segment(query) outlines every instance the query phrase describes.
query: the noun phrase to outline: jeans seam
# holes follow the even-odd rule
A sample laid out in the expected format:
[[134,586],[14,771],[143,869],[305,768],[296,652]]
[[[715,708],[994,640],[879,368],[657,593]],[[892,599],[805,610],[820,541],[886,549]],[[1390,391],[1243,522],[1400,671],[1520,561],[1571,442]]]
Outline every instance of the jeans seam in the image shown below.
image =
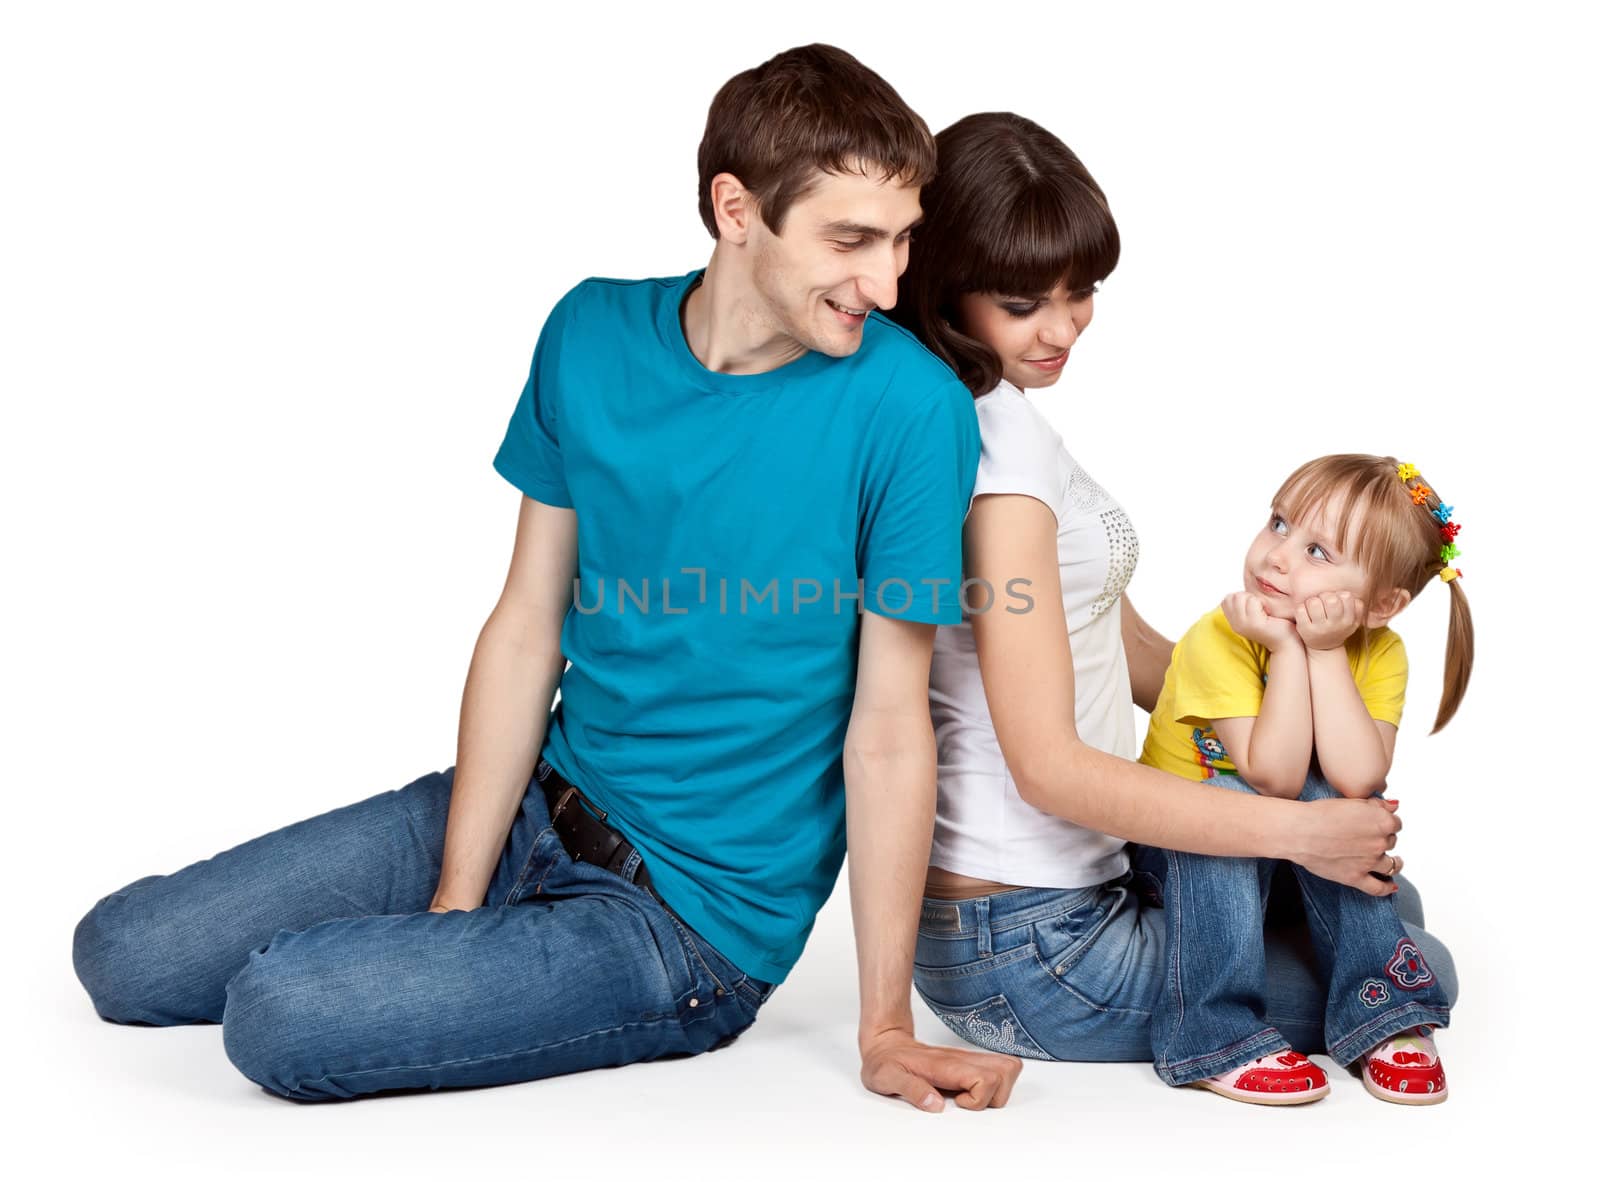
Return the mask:
[[1001,951],[981,960],[969,960],[952,967],[913,964],[914,971],[919,972],[930,978],[952,980],[972,977],[1007,967],[1027,958],[1030,953],[1041,963],[1036,943],[1030,943]]
[[[1319,926],[1323,941],[1330,947],[1335,947],[1337,943],[1333,929],[1326,919],[1314,897],[1314,893],[1306,890],[1302,887],[1299,892],[1304,910],[1308,919],[1308,925],[1313,921]],[[1300,873],[1300,867],[1294,866],[1296,873]],[[1398,913],[1395,922],[1399,922]]]
[[1248,1062],[1274,1052],[1292,1049],[1287,1039],[1274,1027],[1269,1026],[1246,1038],[1215,1051],[1173,1062],[1161,1059],[1155,1064],[1157,1072],[1165,1082],[1178,1086],[1194,1082],[1200,1079],[1234,1070]]
[[[680,941],[691,953],[714,983],[720,996],[728,993],[728,988],[712,969],[698,948],[696,935],[671,912],[659,903],[657,903],[672,922],[680,937]],[[652,896],[652,902],[656,902]]]
[[1166,1049],[1176,1042],[1184,1020],[1184,1001],[1181,983],[1182,916],[1182,873],[1179,861],[1170,851],[1166,853],[1167,869],[1167,881],[1164,897],[1169,932],[1168,983],[1173,1013],[1173,1023],[1158,1058],[1164,1062]]
[[[536,834],[531,844],[523,866],[517,878],[508,892],[503,905],[512,905],[518,897],[536,858],[539,844],[546,833],[553,833],[553,826],[546,826]],[[540,893],[545,879],[553,867],[553,863],[541,876],[534,893]]]
[[[1359,1057],[1402,1029],[1422,1024],[1448,1026],[1449,1010],[1418,1001],[1412,1001],[1400,1007],[1374,1017],[1328,1047],[1328,1054],[1339,1066],[1345,1067],[1355,1062]],[[1364,1044],[1352,1053],[1348,1048],[1359,1039]],[[1417,1021],[1417,1015],[1427,1015],[1426,1022]]]
[[454,1059],[418,1064],[401,1064],[325,1074],[312,1080],[302,1081],[290,1090],[303,1091],[306,1086],[325,1083],[337,1076],[344,1079],[385,1072],[429,1070],[466,1065],[486,1063],[569,1046],[593,1038],[662,1025],[677,1025],[681,1030],[688,1024],[673,1015],[664,1015],[653,1020],[627,1023],[587,1032],[570,1038],[490,1055]]

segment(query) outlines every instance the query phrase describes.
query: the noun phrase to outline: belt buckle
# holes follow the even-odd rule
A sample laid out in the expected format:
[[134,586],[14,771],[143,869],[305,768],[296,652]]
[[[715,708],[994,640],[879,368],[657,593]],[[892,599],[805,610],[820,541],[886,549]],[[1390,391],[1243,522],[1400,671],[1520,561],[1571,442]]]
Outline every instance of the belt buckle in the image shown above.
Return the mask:
[[595,807],[583,797],[576,786],[568,784],[557,797],[551,812],[552,822],[559,817],[575,799],[578,803],[578,807],[603,823],[608,818],[608,813]]

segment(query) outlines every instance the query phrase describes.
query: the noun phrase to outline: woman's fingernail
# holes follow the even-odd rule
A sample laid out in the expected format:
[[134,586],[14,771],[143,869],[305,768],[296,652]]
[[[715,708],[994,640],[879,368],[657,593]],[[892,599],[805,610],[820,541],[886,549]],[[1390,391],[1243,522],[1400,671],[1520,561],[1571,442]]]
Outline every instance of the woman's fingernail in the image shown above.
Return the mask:
[[938,1111],[942,1109],[944,1105],[943,1099],[937,1094],[930,1094],[923,1100],[922,1105],[923,1108],[930,1111]]

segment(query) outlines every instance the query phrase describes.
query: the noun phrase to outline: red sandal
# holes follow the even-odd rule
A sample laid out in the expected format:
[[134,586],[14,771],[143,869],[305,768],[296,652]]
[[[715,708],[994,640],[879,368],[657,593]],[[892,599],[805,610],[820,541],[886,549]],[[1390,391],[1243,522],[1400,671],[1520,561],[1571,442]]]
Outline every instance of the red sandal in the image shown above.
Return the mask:
[[1255,1060],[1231,1071],[1197,1081],[1192,1085],[1241,1102],[1266,1105],[1299,1105],[1321,1099],[1329,1093],[1330,1087],[1326,1073],[1303,1055],[1291,1050],[1284,1050]]
[[1448,1096],[1445,1076],[1429,1027],[1416,1027],[1393,1036],[1363,1056],[1362,1077],[1366,1090],[1379,1099],[1404,1105],[1429,1105],[1443,1102]]

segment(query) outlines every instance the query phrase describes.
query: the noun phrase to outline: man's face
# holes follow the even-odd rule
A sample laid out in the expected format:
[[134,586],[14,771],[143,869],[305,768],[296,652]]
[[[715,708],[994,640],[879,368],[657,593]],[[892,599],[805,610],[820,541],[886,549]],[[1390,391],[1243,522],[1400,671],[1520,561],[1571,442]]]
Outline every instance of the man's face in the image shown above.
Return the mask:
[[749,238],[753,283],[775,330],[803,348],[838,357],[851,355],[860,345],[866,314],[875,308],[888,310],[895,304],[897,280],[908,264],[911,229],[920,219],[919,186],[906,186],[870,170],[868,176],[822,174],[811,193],[790,206],[781,235],[775,235],[758,217]]

